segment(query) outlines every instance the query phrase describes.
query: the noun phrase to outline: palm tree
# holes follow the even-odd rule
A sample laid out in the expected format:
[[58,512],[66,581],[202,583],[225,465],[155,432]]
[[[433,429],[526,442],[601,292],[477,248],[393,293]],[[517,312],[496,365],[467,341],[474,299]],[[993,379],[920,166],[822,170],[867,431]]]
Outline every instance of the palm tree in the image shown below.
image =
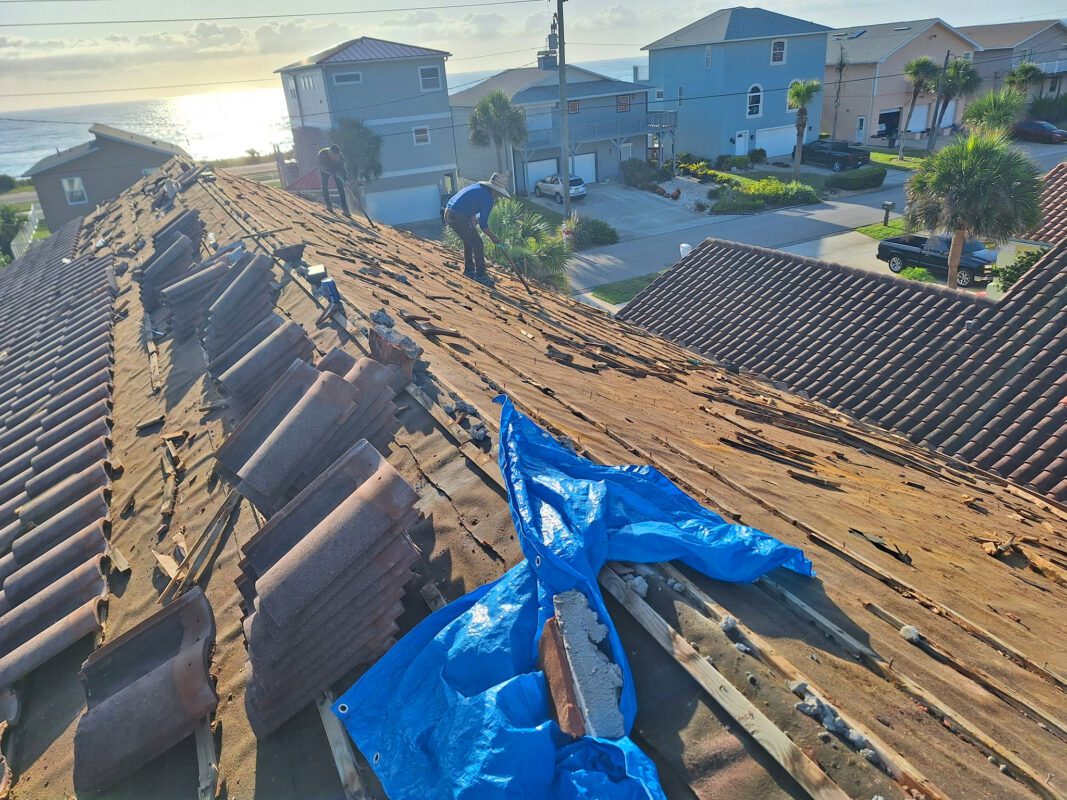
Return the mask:
[[992,131],[997,130],[1008,130],[1023,115],[1026,105],[1026,98],[1021,92],[1009,87],[991,91],[979,97],[970,103],[964,111],[963,121],[976,130]]
[[904,134],[910,126],[915,106],[920,95],[935,92],[940,69],[935,61],[927,56],[920,56],[908,62],[904,67],[904,76],[912,88],[912,96],[903,128],[899,133],[899,139],[898,160],[904,160]]
[[925,159],[906,184],[907,209],[904,220],[909,230],[924,229],[952,235],[948,264],[948,287],[956,288],[962,249],[966,239],[1002,241],[1036,225],[1040,217],[1040,196],[1042,185],[1037,166],[1020,150],[1011,144],[1004,132],[978,132],[965,139],[959,138],[941,150]]
[[500,90],[493,90],[478,101],[468,120],[469,139],[475,147],[483,148],[494,147],[496,151],[498,172],[510,174],[511,170],[507,168],[504,156],[508,147],[522,144],[526,140],[527,130],[525,111],[513,104],[507,94]]
[[1045,75],[1039,66],[1032,62],[1022,62],[1010,70],[1005,76],[1005,85],[1025,95],[1030,86],[1043,80]]
[[787,102],[789,109],[796,109],[796,142],[793,162],[794,179],[799,179],[804,137],[808,121],[808,107],[823,88],[821,82],[815,79],[793,81],[788,88]]
[[936,131],[941,127],[950,102],[973,93],[981,86],[982,78],[971,62],[962,59],[958,59],[950,62],[944,71],[938,83],[938,96],[935,105],[935,111],[933,124],[927,147],[928,151],[932,151],[936,138]]

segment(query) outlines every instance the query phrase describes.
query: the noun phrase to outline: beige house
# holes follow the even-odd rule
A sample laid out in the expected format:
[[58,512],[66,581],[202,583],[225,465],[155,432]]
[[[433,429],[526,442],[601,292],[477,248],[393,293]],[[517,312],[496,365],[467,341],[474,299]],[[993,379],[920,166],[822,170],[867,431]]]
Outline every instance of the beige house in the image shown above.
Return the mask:
[[1067,27],[1060,20],[1043,20],[962,27],[960,31],[982,44],[982,51],[975,56],[975,65],[988,88],[1002,87],[1005,74],[1020,63],[1029,62],[1036,63],[1045,75],[1044,81],[1038,86],[1032,87],[1031,92],[1044,96],[1060,96],[1067,87],[1061,85],[1067,77]]
[[[830,131],[833,138],[869,145],[886,145],[897,137],[904,126],[913,91],[903,74],[905,63],[925,54],[939,64],[943,63],[947,51],[955,58],[972,59],[981,48],[977,41],[938,18],[921,20],[853,27],[834,30],[828,35],[823,97],[823,128]],[[932,124],[934,96],[922,95],[917,102],[906,137],[915,140],[922,139]],[[961,120],[963,102],[951,101],[941,124],[946,128]]]
[[94,139],[42,159],[23,174],[32,178],[38,199],[49,227],[54,230],[61,225],[92,210],[97,204],[113,199],[143,176],[152,172],[174,156],[191,158],[184,150],[170,143],[100,124],[93,124],[89,130]]

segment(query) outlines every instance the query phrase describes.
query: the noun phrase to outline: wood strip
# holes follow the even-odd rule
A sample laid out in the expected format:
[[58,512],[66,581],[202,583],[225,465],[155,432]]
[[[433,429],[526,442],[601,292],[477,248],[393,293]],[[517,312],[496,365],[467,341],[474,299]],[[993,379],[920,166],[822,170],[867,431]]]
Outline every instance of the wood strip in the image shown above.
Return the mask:
[[316,707],[330,746],[332,756],[339,775],[346,800],[368,800],[358,768],[355,755],[346,732],[340,721],[331,709],[335,699],[332,693],[328,691],[321,694],[316,700]]
[[[190,547],[185,557],[178,566],[179,575],[185,575],[190,567],[195,553],[224,515],[228,518],[242,497],[232,488],[226,498]],[[169,601],[171,595],[177,587],[178,580],[171,580],[157,599],[157,603],[164,603]]]
[[705,658],[641,598],[609,567],[605,567],[599,575],[600,583],[634,618],[664,650],[671,654],[712,700],[728,714],[815,800],[848,800],[848,795],[832,782],[804,752],[778,728]]

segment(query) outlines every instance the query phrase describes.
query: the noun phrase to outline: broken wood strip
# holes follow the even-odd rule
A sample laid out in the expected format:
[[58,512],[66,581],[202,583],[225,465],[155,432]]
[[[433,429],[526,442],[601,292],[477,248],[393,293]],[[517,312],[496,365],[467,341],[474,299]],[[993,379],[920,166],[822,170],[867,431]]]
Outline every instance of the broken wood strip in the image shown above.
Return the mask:
[[735,440],[724,437],[718,437],[720,442],[732,448],[762,457],[775,462],[802,470],[811,471],[812,467],[808,464],[785,457],[762,447],[758,447]]
[[[827,694],[790,661],[776,650],[772,645],[738,620],[734,630],[756,657],[787,681],[800,681],[807,685],[807,689],[823,703],[832,707],[849,727],[860,731],[877,755],[891,777],[904,787],[918,791],[930,800],[949,800],[948,796],[902,755],[898,753],[872,731],[843,709],[829,700]],[[715,601],[670,562],[654,565],[667,577],[683,584],[687,592],[717,624],[730,613]]]
[[178,576],[178,564],[174,558],[170,555],[152,550],[152,553],[156,560],[159,567],[168,577],[172,581]]
[[158,415],[144,419],[135,424],[135,429],[139,432],[154,426],[163,424],[165,421],[165,414],[158,414]]
[[628,586],[610,567],[606,567],[599,575],[600,584],[620,603],[663,649],[667,651],[699,685],[712,700],[728,714],[815,800],[848,800],[848,796],[782,731],[778,728],[682,636]]
[[368,796],[364,787],[354,752],[347,733],[332,709],[335,699],[331,691],[326,691],[317,698],[315,704],[330,746],[331,752],[342,786],[346,800],[367,800]]
[[[933,642],[919,632],[917,640],[904,637],[907,641],[920,649],[935,660],[950,667],[962,675],[973,681],[1027,717],[1044,724],[1051,733],[1067,743],[1067,724],[1019,695],[979,668],[969,666],[960,661],[948,651]],[[862,604],[868,611],[901,632],[907,624],[873,602],[866,601]]]
[[447,602],[434,581],[428,579],[420,588],[420,593],[427,604],[431,611],[436,611],[446,606]]
[[164,484],[161,506],[161,516],[168,517],[174,514],[177,497],[177,477],[175,473],[168,471]]
[[215,800],[218,779],[218,763],[214,737],[209,717],[205,716],[198,721],[195,730],[195,738],[198,766],[198,800]]
[[[231,489],[226,498],[193,543],[182,562],[178,565],[180,574],[188,570],[194,554],[208,535],[224,515],[228,517],[241,498],[235,489]],[[172,581],[163,589],[156,603],[161,603],[170,599],[170,595],[176,585],[176,581]]]
[[837,482],[817,476],[795,471],[791,469],[785,470],[789,476],[795,480],[815,486],[842,491],[841,484]]

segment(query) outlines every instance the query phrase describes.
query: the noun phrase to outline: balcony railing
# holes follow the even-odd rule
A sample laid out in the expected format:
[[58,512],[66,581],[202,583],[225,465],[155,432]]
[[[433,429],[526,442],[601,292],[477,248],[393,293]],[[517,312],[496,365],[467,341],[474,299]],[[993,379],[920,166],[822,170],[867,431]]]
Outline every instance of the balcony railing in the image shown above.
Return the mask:
[[1055,60],[1057,61],[1041,62],[1036,65],[1041,69],[1041,71],[1047,75],[1055,75],[1063,72],[1067,72],[1067,60]]
[[42,209],[38,204],[34,203],[24,224],[11,242],[11,248],[12,254],[15,259],[21,258],[28,250],[33,243],[33,239],[40,221],[43,217]]
[[[646,114],[620,114],[616,117],[607,117],[591,120],[581,120],[579,114],[569,120],[569,139],[575,144],[586,142],[626,138],[664,132],[676,127],[677,111],[653,111]],[[528,130],[527,137],[527,146],[549,145],[559,143],[561,139],[558,119],[553,118],[551,127]]]

